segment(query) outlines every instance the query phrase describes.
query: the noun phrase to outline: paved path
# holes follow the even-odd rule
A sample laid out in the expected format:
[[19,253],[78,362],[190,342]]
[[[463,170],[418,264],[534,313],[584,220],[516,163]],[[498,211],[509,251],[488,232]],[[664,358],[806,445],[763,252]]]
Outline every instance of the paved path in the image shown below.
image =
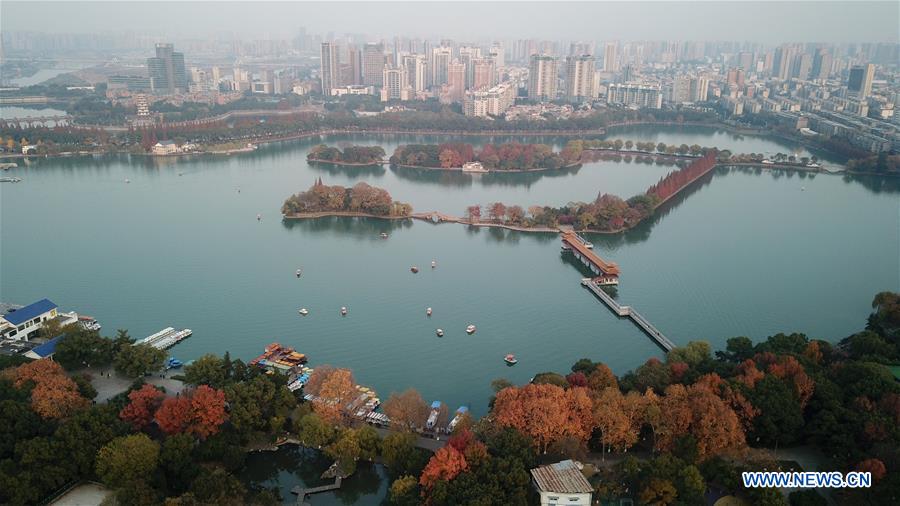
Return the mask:
[[[91,376],[91,384],[97,391],[96,402],[103,403],[125,391],[132,385],[135,380],[127,377],[116,372],[111,368],[87,368],[77,371],[77,374],[86,373]],[[144,378],[146,383],[165,388],[166,392],[171,395],[181,392],[185,387],[183,382],[171,378],[175,373],[170,371],[161,378],[160,372]]]

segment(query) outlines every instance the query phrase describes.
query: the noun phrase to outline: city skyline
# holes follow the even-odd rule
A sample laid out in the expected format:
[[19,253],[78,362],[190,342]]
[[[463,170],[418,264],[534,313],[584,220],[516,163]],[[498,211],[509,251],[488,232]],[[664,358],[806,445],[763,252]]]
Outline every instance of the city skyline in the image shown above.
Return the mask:
[[[736,1],[704,2],[663,1],[631,2],[491,2],[478,4],[478,16],[471,16],[471,2],[425,2],[410,10],[410,2],[264,2],[172,2],[151,4],[146,2],[38,2],[47,6],[41,16],[33,16],[34,2],[7,1],[3,3],[2,31],[34,31],[50,33],[85,33],[123,31],[155,31],[161,36],[183,36],[206,37],[230,32],[243,37],[281,38],[295,36],[300,27],[324,34],[362,34],[373,37],[387,37],[399,33],[415,37],[451,37],[469,40],[486,40],[511,37],[578,38],[593,40],[737,40],[775,44],[783,42],[896,42],[900,36],[896,21],[900,15],[900,3],[871,1],[755,3]],[[564,19],[565,23],[545,23],[551,11]],[[803,18],[814,12],[816,23],[802,23]],[[510,8],[516,11],[516,23],[508,23]],[[71,19],[80,19],[77,27],[71,27]],[[177,4],[177,15],[171,15]]]

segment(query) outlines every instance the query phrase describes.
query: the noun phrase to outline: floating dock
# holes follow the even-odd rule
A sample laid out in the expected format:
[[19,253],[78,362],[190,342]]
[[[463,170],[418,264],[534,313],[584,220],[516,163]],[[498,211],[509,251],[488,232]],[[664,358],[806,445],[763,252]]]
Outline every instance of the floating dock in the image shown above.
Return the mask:
[[172,327],[168,327],[138,342],[138,344],[145,344],[157,349],[166,349],[171,347],[183,340],[192,335],[192,330],[190,329],[177,330]]
[[647,334],[662,348],[667,352],[675,348],[677,346],[665,336],[644,317],[634,309],[629,306],[623,306],[619,304],[608,294],[603,290],[598,282],[589,278],[584,278],[580,283],[591,291],[613,311],[617,316],[630,318],[633,322]]
[[598,283],[602,285],[618,285],[620,271],[617,263],[605,261],[592,251],[593,245],[573,231],[566,231],[562,233],[562,250],[569,251],[579,260],[593,272]]

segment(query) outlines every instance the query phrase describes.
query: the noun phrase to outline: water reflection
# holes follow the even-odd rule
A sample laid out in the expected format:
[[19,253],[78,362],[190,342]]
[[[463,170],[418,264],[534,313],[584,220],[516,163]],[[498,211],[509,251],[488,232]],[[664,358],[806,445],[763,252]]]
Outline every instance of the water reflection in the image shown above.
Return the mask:
[[[273,452],[259,452],[248,454],[244,467],[237,474],[251,489],[274,489],[285,503],[294,503],[297,496],[291,492],[295,486],[308,487],[317,486],[332,482],[319,478],[332,462],[319,451],[303,447],[286,445]],[[342,482],[341,488],[334,492],[322,493],[306,499],[314,504],[356,504],[371,505],[380,504],[387,492],[387,476],[382,466],[360,461],[357,471],[350,477]]]
[[385,233],[389,235],[394,231],[406,229],[413,225],[413,219],[405,219],[395,220],[391,219],[363,218],[339,216],[329,216],[315,219],[282,219],[282,224],[285,229],[304,234],[323,234],[347,236],[375,241],[385,240],[380,234]]
[[325,163],[307,162],[309,167],[315,171],[321,172],[333,176],[340,175],[350,177],[373,177],[380,178],[385,175],[386,169],[381,165],[350,166],[344,165],[338,165]]

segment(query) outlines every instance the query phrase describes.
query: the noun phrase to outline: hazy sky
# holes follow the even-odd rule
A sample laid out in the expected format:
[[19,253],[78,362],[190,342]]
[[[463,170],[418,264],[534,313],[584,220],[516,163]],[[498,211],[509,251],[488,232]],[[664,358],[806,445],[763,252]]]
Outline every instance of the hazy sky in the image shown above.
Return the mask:
[[714,2],[659,1],[603,2],[368,2],[223,2],[219,1],[183,2],[149,2],[135,1],[99,2],[69,1],[56,2],[3,0],[0,4],[0,30],[28,30],[71,33],[132,30],[153,34],[203,37],[218,32],[236,32],[243,38],[291,37],[303,25],[311,33],[364,33],[375,36],[449,37],[464,40],[524,38],[605,40],[616,39],[746,40],[773,43],[788,41],[807,42],[856,42],[871,41],[898,42],[900,2],[839,1],[751,2],[721,0]]

